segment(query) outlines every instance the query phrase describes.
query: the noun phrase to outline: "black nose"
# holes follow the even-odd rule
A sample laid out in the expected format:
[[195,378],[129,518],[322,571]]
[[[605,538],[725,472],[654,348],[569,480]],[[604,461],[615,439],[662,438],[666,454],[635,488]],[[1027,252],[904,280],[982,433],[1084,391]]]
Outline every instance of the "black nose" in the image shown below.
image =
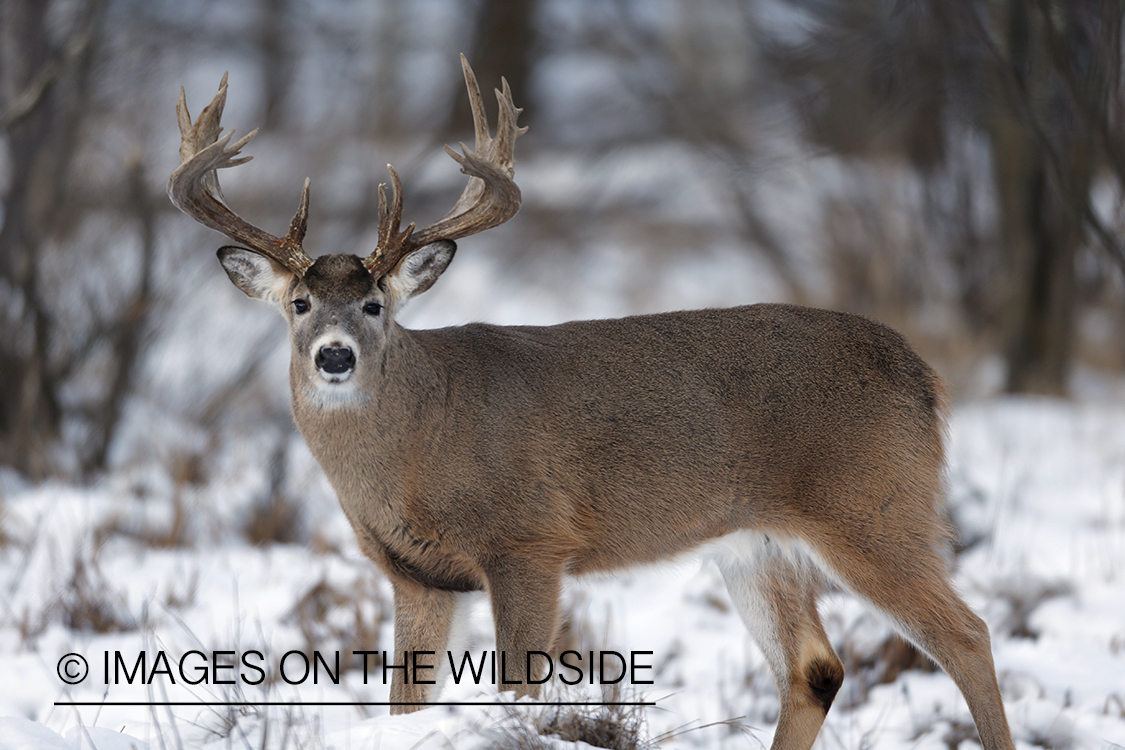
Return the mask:
[[354,354],[350,348],[344,347],[325,346],[319,349],[315,357],[315,363],[318,369],[330,374],[339,374],[354,369],[356,362]]

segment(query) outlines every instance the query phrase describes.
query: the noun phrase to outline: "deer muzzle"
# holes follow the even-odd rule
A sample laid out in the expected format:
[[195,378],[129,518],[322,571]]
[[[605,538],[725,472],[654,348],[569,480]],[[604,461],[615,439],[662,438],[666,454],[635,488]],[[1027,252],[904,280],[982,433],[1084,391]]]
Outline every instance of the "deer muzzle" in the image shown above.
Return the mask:
[[352,348],[342,346],[323,346],[318,349],[313,361],[318,369],[329,381],[341,381],[347,378],[354,369],[356,364],[356,358]]

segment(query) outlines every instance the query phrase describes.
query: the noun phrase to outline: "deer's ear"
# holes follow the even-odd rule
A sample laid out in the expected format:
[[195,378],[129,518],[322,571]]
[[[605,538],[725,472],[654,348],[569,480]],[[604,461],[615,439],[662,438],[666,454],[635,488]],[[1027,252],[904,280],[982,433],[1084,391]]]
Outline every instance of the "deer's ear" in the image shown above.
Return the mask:
[[450,263],[456,250],[455,242],[448,240],[439,240],[422,247],[405,256],[391,272],[387,274],[387,282],[398,301],[403,302],[429,289]]
[[294,274],[272,260],[244,248],[233,246],[223,246],[217,252],[221,264],[233,283],[246,294],[280,306],[282,301],[282,297],[292,281]]

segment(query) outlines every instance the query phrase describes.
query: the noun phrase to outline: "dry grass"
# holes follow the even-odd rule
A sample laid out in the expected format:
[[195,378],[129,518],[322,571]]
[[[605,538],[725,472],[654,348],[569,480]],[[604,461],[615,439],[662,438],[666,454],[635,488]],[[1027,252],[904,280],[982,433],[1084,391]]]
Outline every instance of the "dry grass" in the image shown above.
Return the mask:
[[[583,742],[594,747],[622,750],[642,750],[651,746],[641,735],[643,728],[643,708],[636,706],[604,705],[592,707],[558,707],[543,716],[535,724],[538,734],[556,737],[565,742]],[[620,701],[620,693],[614,689],[607,698],[607,703]]]
[[583,706],[563,705],[529,708],[516,704],[509,707],[507,719],[486,732],[493,750],[550,750],[559,744],[548,739],[574,744],[583,743],[593,747],[615,750],[645,750],[656,746],[643,736],[645,726],[642,706],[633,704],[633,699],[626,698],[618,684],[603,687],[602,705]]

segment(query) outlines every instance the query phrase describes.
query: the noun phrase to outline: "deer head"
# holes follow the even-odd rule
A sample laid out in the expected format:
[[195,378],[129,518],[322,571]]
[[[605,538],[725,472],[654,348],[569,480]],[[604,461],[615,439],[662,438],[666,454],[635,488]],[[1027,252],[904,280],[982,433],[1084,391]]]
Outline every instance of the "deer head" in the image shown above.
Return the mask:
[[430,288],[452,260],[456,247],[454,241],[504,223],[519,210],[521,195],[514,181],[514,141],[527,130],[515,124],[521,110],[514,106],[506,80],[497,92],[499,112],[496,136],[490,135],[479,86],[464,56],[461,60],[475,123],[475,150],[445,148],[469,178],[461,197],[443,219],[416,233],[414,223],[401,230],[402,188],[398,173],[389,165],[392,197],[388,206],[384,185],[378,186],[378,245],[367,257],[335,253],[313,258],[303,249],[309,206],[309,179],[304,184],[300,202],[286,235],[279,238],[247,222],[226,206],[216,172],[251,160],[239,155],[258,130],[232,143],[233,131],[221,136],[220,120],[227,96],[227,77],[224,73],[217,95],[192,122],[182,87],[177,109],[181,139],[181,165],[170,177],[167,194],[183,212],[244,246],[224,246],[218,252],[221,263],[234,284],[248,295],[276,304],[289,326],[292,348],[291,377],[295,398],[299,388],[311,401],[327,407],[357,403],[370,391],[370,373],[395,331],[394,316],[404,302]]

